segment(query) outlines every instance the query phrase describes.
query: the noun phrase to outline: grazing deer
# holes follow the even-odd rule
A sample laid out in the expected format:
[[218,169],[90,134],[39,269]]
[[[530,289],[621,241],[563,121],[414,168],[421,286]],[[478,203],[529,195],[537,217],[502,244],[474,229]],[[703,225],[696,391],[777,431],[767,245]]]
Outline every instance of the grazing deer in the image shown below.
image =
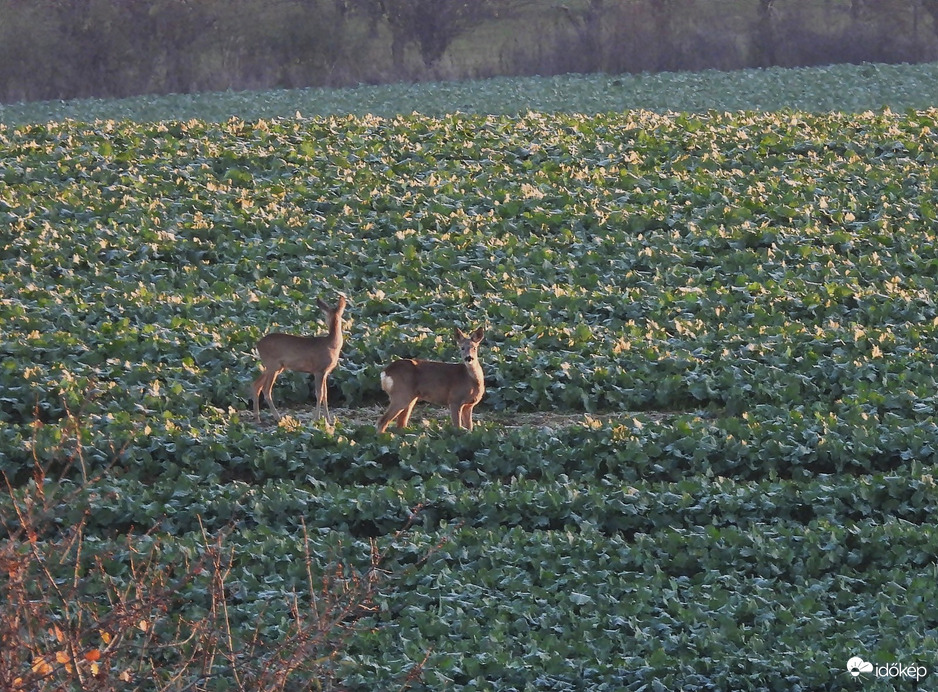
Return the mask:
[[392,420],[396,419],[398,428],[406,427],[414,407],[418,400],[449,406],[454,425],[469,430],[473,429],[472,412],[484,395],[484,382],[482,369],[478,359],[478,347],[483,338],[483,327],[479,328],[469,336],[456,327],[455,339],[463,357],[463,363],[448,363],[433,361],[408,359],[392,362],[381,374],[381,387],[389,396],[390,402],[386,411],[377,424],[377,431],[384,432]]
[[329,335],[309,337],[280,333],[271,333],[258,340],[257,349],[265,371],[250,385],[256,419],[260,423],[259,399],[262,392],[278,420],[282,418],[275,406],[272,394],[273,385],[279,374],[285,370],[314,374],[317,400],[316,414],[318,419],[324,412],[327,423],[331,423],[327,398],[327,379],[329,374],[337,365],[343,342],[342,317],[347,302],[345,296],[340,295],[337,305],[333,308],[319,298],[317,302],[329,325]]

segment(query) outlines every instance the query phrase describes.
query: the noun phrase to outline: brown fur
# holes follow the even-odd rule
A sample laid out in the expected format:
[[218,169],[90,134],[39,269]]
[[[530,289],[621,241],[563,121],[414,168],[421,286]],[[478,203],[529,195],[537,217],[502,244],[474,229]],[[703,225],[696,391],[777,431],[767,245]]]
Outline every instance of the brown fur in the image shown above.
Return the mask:
[[343,342],[342,317],[347,300],[341,295],[334,309],[320,299],[316,302],[325,315],[329,328],[329,334],[322,336],[308,337],[282,333],[270,333],[258,341],[257,348],[264,370],[251,386],[250,393],[253,399],[255,416],[259,424],[260,420],[259,400],[262,392],[278,421],[281,417],[275,406],[272,394],[273,385],[279,374],[285,370],[314,374],[317,399],[317,417],[321,417],[324,411],[326,420],[331,423],[327,398],[327,381],[329,373],[337,366]]
[[376,425],[379,432],[384,432],[392,420],[397,420],[397,428],[404,428],[408,423],[414,407],[419,400],[450,407],[453,425],[469,430],[473,427],[472,410],[482,399],[484,392],[484,377],[478,358],[478,347],[483,338],[483,330],[481,326],[469,336],[457,328],[455,332],[455,339],[463,357],[463,363],[446,363],[434,361],[408,359],[392,362],[382,373],[382,387],[389,396],[389,407]]

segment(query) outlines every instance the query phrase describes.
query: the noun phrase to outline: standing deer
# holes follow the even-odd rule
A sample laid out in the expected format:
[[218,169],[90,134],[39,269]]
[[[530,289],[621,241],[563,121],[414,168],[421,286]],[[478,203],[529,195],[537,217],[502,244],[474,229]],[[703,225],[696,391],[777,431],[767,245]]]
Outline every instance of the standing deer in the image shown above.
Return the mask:
[[389,395],[390,404],[376,426],[379,432],[385,431],[391,421],[396,419],[398,429],[406,427],[414,407],[418,400],[449,406],[454,425],[469,430],[473,429],[472,412],[484,395],[484,382],[482,369],[478,359],[478,347],[483,338],[483,327],[479,328],[469,336],[456,327],[454,336],[462,355],[463,363],[448,363],[433,361],[408,359],[393,361],[381,374],[382,389]]
[[265,371],[251,384],[251,391],[256,419],[260,423],[259,399],[262,392],[278,420],[282,417],[275,406],[272,394],[273,385],[279,374],[285,370],[314,374],[317,400],[316,414],[318,419],[324,412],[327,423],[333,423],[328,410],[327,391],[327,379],[329,374],[337,365],[343,342],[342,317],[347,302],[345,296],[340,296],[334,308],[318,298],[317,303],[324,315],[329,326],[328,335],[309,337],[280,333],[271,333],[258,340],[257,350]]

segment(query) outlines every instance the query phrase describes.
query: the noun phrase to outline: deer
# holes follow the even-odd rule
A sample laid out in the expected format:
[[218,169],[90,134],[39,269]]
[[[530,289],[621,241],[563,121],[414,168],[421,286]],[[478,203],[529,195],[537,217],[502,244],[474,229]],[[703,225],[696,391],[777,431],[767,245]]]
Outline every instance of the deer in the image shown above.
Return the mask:
[[341,294],[335,307],[330,306],[321,299],[317,299],[317,304],[325,316],[329,331],[327,335],[309,337],[277,332],[269,333],[257,342],[256,348],[264,369],[260,376],[252,383],[250,390],[256,421],[261,422],[259,402],[262,392],[278,421],[282,418],[274,403],[272,392],[275,380],[285,370],[314,374],[317,400],[316,413],[317,420],[325,414],[326,423],[332,424],[328,406],[327,391],[327,378],[337,365],[343,343],[343,327],[342,318],[347,302],[345,295]]
[[462,355],[463,363],[450,363],[425,360],[405,359],[394,361],[381,372],[381,387],[389,396],[389,406],[376,425],[378,433],[384,432],[392,420],[396,420],[398,430],[407,426],[414,407],[419,400],[449,407],[453,425],[471,431],[473,427],[472,414],[474,408],[481,400],[485,391],[483,373],[478,357],[478,348],[483,338],[484,329],[480,327],[469,335],[465,334],[458,327],[454,329],[455,341]]

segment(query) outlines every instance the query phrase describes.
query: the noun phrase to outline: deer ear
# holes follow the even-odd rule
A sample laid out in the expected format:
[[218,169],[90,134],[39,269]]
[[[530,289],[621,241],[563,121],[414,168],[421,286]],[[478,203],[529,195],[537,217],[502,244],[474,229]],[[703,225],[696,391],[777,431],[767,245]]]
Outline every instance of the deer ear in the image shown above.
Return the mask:
[[476,343],[480,343],[483,339],[484,335],[484,328],[480,326],[473,332],[472,337],[472,341]]
[[458,342],[459,341],[468,338],[466,334],[462,332],[462,330],[455,326],[454,331],[454,340]]
[[331,310],[330,306],[326,303],[320,298],[317,299],[317,304],[321,310],[325,311],[329,311]]
[[347,304],[347,299],[345,295],[340,294],[337,304],[336,311],[340,312],[344,310]]

